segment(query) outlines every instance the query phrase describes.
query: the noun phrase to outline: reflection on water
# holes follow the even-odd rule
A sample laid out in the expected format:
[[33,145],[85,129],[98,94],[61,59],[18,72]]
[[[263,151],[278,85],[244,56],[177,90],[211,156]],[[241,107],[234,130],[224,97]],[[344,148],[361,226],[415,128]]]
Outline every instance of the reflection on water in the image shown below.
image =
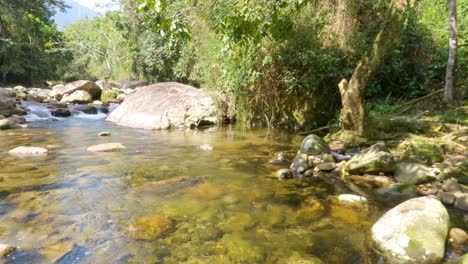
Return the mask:
[[[115,126],[102,120],[70,118],[57,121],[41,121],[33,124],[31,128],[0,132],[0,243],[18,246],[19,250],[7,260],[12,263],[136,263],[363,263],[369,260],[368,231],[380,213],[372,204],[366,208],[355,208],[338,204],[335,196],[350,191],[338,181],[278,181],[273,177],[278,167],[267,163],[275,151],[286,151],[292,156],[297,149],[302,138],[272,131],[245,131],[228,128],[210,129],[203,131],[150,131],[129,129]],[[49,156],[41,158],[19,158],[8,155],[7,151],[21,145],[45,147],[49,148]],[[112,153],[92,153],[85,150],[88,146],[105,142],[120,142],[128,148],[123,151]],[[197,148],[203,144],[211,144],[215,149],[211,153]],[[111,131],[111,137],[97,137],[98,132]]]

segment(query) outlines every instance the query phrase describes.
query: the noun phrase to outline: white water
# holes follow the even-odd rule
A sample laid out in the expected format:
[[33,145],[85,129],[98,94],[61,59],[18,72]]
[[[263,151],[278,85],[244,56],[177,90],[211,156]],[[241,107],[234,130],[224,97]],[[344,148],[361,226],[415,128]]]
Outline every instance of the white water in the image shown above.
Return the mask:
[[[53,120],[62,120],[65,118],[76,118],[94,120],[98,120],[106,118],[108,114],[102,113],[98,106],[98,114],[87,114],[83,112],[73,109],[73,107],[68,107],[72,115],[69,117],[56,117],[51,114],[51,109],[47,108],[47,104],[40,103],[28,101],[24,101],[20,104],[30,110],[25,117],[28,122],[36,121]],[[116,109],[118,106],[118,104],[112,104],[109,108],[109,113]]]

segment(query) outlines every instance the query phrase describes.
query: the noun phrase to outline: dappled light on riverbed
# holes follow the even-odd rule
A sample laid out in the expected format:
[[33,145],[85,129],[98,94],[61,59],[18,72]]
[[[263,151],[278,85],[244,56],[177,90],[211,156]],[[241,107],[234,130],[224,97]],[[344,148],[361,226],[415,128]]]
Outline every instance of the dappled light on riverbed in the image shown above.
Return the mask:
[[[214,128],[202,131],[151,131],[123,128],[98,120],[72,118],[55,122],[45,121],[33,123],[31,128],[0,132],[0,193],[2,198],[0,206],[0,238],[2,243],[17,246],[18,250],[8,257],[11,263],[35,262],[86,263],[348,263],[365,263],[372,255],[368,240],[370,227],[381,213],[372,203],[365,207],[354,207],[337,203],[336,195],[351,192],[343,183],[331,180],[279,181],[274,174],[280,167],[268,163],[276,151],[285,151],[292,158],[303,138],[274,131],[247,131],[231,128]],[[7,151],[18,146],[38,146],[50,149],[48,156],[35,158],[20,158],[8,155]],[[107,153],[93,153],[86,150],[89,146],[106,142],[119,142],[127,147],[123,151]],[[207,143],[214,147],[214,151],[203,151],[197,147]],[[110,131],[111,137],[97,137],[98,132]]]

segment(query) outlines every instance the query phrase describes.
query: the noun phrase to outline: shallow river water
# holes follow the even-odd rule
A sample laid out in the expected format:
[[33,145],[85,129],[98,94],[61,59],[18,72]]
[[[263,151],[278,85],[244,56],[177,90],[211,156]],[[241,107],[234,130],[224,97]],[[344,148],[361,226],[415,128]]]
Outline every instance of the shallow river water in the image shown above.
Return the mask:
[[[369,245],[369,229],[383,211],[371,201],[368,207],[352,207],[337,203],[336,196],[342,193],[352,193],[345,184],[332,178],[328,180],[280,181],[275,178],[275,173],[280,167],[267,163],[277,151],[285,151],[292,157],[299,147],[302,137],[275,131],[259,130],[247,131],[230,127],[209,129],[201,131],[149,131],[120,127],[104,121],[104,114],[96,116],[81,115],[55,121],[32,121],[28,128],[0,132],[0,243],[18,246],[18,251],[5,259],[7,263],[276,263],[379,263],[380,258]],[[7,151],[18,146],[36,146],[49,148],[49,156],[42,158],[20,158],[9,155]],[[88,146],[106,142],[120,142],[127,147],[124,151],[109,153],[93,153],[86,150]],[[202,151],[197,147],[204,144],[215,146],[212,152]],[[110,131],[111,137],[97,137],[100,131]]]

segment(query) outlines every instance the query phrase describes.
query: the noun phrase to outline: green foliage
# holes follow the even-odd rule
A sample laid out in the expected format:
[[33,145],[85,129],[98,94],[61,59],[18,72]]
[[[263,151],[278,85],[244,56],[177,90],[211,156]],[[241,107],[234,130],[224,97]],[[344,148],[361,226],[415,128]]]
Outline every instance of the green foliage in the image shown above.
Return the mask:
[[[336,1],[288,0],[263,1],[231,0],[199,1],[191,0],[139,0],[135,1],[121,0],[123,9],[92,20],[79,22],[66,30],[69,47],[73,54],[73,62],[65,75],[66,78],[100,78],[110,75],[112,79],[144,78],[150,81],[177,81],[190,84],[212,92],[220,100],[219,105],[228,116],[234,116],[244,124],[251,125],[316,127],[334,119],[341,104],[337,85],[342,78],[349,79],[358,60],[369,48],[382,24],[390,1],[384,0],[344,1],[336,5]],[[400,44],[383,66],[370,87],[368,97],[377,99],[369,107],[372,116],[377,118],[388,114],[390,102],[395,98],[419,96],[435,88],[440,88],[444,82],[448,30],[445,1],[420,0],[411,13],[401,37]],[[461,44],[459,65],[461,70],[466,64],[466,48]],[[467,20],[465,16],[459,15],[460,32],[466,32]],[[466,1],[460,1],[458,9],[467,10]],[[459,70],[459,77],[466,78],[464,71]]]
[[101,98],[99,99],[103,102],[105,102],[109,100],[109,99],[113,99],[117,98],[118,94],[116,91],[110,90],[108,91],[103,91],[101,94]]
[[67,47],[73,54],[73,62],[70,69],[66,72],[76,75],[72,77],[91,79],[94,77],[101,78],[110,78],[119,80],[124,79],[129,79],[130,67],[130,57],[127,40],[122,36],[123,32],[120,28],[123,22],[123,18],[119,12],[108,12],[105,16],[80,20],[74,24],[65,27],[64,33]]
[[59,44],[62,37],[50,19],[56,8],[61,9],[65,7],[63,1],[55,0],[19,0],[17,1],[0,1],[0,81],[7,82],[36,83],[40,83],[47,79],[57,78],[55,72],[60,64],[64,61]]

